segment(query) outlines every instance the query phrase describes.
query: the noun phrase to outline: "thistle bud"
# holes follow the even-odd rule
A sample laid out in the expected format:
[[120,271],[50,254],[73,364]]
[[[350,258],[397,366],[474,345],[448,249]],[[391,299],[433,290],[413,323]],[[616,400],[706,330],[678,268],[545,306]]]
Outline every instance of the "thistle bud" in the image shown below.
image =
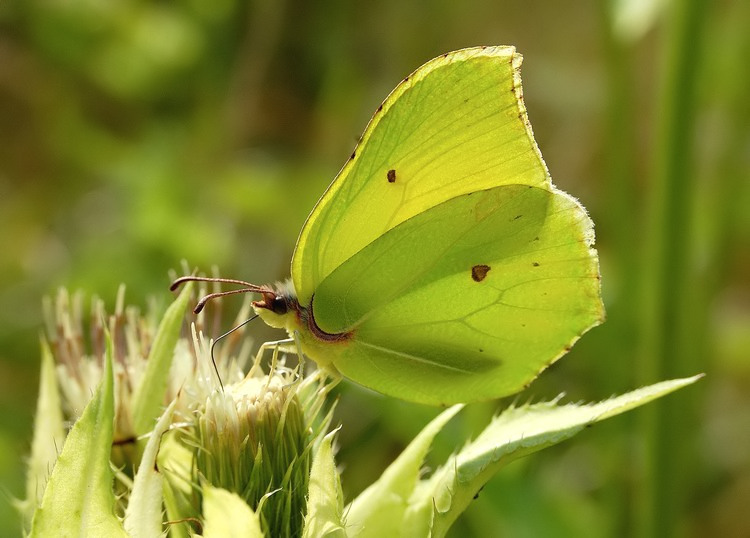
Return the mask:
[[210,484],[236,493],[258,512],[266,535],[273,536],[299,536],[302,530],[311,462],[311,447],[314,437],[297,393],[300,383],[292,383],[293,373],[282,367],[268,376],[247,378],[237,384],[227,386],[225,391],[215,391],[206,398],[205,408],[196,411],[197,443],[195,454],[195,482]]

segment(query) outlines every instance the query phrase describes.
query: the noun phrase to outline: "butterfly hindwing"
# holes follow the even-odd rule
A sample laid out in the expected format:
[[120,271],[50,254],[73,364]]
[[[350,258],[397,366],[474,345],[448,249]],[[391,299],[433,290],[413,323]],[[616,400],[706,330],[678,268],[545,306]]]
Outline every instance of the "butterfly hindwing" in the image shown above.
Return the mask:
[[326,333],[351,333],[351,341],[336,353],[333,365],[345,376],[380,392],[427,403],[442,404],[498,397],[516,392],[564,352],[585,331],[602,320],[603,309],[599,295],[599,274],[591,222],[582,207],[572,198],[558,191],[524,185],[506,185],[455,197],[417,215],[391,229],[334,270],[317,288],[311,305],[316,322]]

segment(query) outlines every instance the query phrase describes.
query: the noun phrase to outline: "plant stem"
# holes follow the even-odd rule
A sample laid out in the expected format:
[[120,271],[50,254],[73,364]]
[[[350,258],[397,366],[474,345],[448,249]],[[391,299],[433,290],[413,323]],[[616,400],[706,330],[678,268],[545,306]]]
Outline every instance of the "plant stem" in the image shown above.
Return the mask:
[[[641,383],[683,375],[690,362],[685,360],[699,335],[690,333],[690,308],[700,308],[695,304],[697,283],[692,281],[691,249],[693,244],[691,211],[696,184],[694,174],[692,143],[695,114],[695,92],[699,69],[701,31],[707,3],[703,0],[673,0],[667,15],[665,58],[658,106],[648,235],[643,273],[643,314],[641,320],[642,353],[640,367]],[[692,432],[689,400],[677,397],[650,407],[642,414],[645,448],[636,533],[640,537],[669,537],[677,534],[679,519],[686,497],[685,483],[691,473],[681,466],[688,451],[684,441]]]
[[[599,2],[607,84],[603,150],[604,158],[602,185],[603,193],[602,210],[597,225],[597,236],[609,238],[611,265],[617,272],[614,276],[618,281],[614,298],[607,306],[607,323],[600,329],[607,332],[607,337],[602,336],[611,359],[605,363],[599,363],[596,372],[596,385],[607,392],[616,392],[634,383],[632,359],[636,354],[637,344],[633,336],[638,323],[640,307],[636,291],[639,283],[638,257],[633,255],[639,248],[639,240],[643,231],[642,219],[635,214],[637,207],[636,180],[638,173],[636,144],[638,124],[636,85],[632,41],[624,39],[615,32],[615,2]],[[626,470],[630,459],[624,432],[618,435],[613,432],[608,439],[607,452],[614,467],[623,469],[617,488],[608,488],[604,507],[608,510],[612,534],[626,536],[632,526],[632,493]],[[631,435],[634,428],[632,417],[626,417],[627,429]]]

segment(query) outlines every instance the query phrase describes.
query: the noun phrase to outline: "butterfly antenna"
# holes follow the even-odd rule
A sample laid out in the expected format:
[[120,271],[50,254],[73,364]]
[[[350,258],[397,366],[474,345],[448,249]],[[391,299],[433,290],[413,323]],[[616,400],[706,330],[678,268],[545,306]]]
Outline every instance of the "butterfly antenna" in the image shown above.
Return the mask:
[[200,313],[208,302],[216,298],[234,294],[247,293],[262,293],[269,290],[268,288],[250,283],[245,281],[234,279],[191,276],[184,276],[177,279],[171,284],[170,289],[172,291],[176,290],[182,284],[188,282],[206,282],[230,284],[245,286],[240,289],[221,292],[217,292],[209,294],[200,299],[193,310],[195,314]]
[[196,314],[200,313],[208,302],[214,299],[230,295],[245,293],[257,292],[258,290],[246,288],[226,291],[222,292],[217,292],[209,294],[201,298],[196,305],[193,311]]
[[[173,281],[170,287],[171,292],[175,290],[183,284],[189,282],[204,282],[228,284],[244,286],[240,289],[211,293],[206,295],[200,299],[193,310],[195,314],[200,313],[208,302],[214,299],[230,295],[245,293],[261,293],[268,292],[269,288],[253,284],[242,280],[214,277],[191,276],[181,277]],[[256,314],[225,333],[221,335],[212,342],[210,350],[211,360],[223,393],[224,389],[223,382],[219,373],[215,358],[214,349],[217,343],[221,340],[259,316]]]
[[197,281],[198,282],[211,282],[242,285],[248,288],[259,288],[259,286],[253,284],[245,281],[234,279],[211,277],[205,277],[188,275],[178,278],[171,284],[170,289],[173,291],[184,283]]
[[[224,390],[224,386],[215,360],[214,349],[217,343],[234,332],[241,328],[258,317],[258,315],[256,314],[228,331],[221,335],[213,341],[211,345],[210,352],[211,359],[213,366],[221,387],[222,393]],[[244,290],[237,290],[238,292]]]

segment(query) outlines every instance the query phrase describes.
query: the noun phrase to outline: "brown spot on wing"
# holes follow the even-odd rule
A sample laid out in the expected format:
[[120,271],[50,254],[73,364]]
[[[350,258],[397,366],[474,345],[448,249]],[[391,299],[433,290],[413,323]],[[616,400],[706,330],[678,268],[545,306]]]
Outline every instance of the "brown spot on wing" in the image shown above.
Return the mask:
[[389,183],[395,183],[396,181],[396,173],[395,169],[389,169],[387,173],[387,179]]
[[486,277],[488,272],[490,271],[491,267],[487,265],[479,264],[481,265],[476,265],[472,267],[471,272],[471,277],[475,282],[479,282],[483,281]]

